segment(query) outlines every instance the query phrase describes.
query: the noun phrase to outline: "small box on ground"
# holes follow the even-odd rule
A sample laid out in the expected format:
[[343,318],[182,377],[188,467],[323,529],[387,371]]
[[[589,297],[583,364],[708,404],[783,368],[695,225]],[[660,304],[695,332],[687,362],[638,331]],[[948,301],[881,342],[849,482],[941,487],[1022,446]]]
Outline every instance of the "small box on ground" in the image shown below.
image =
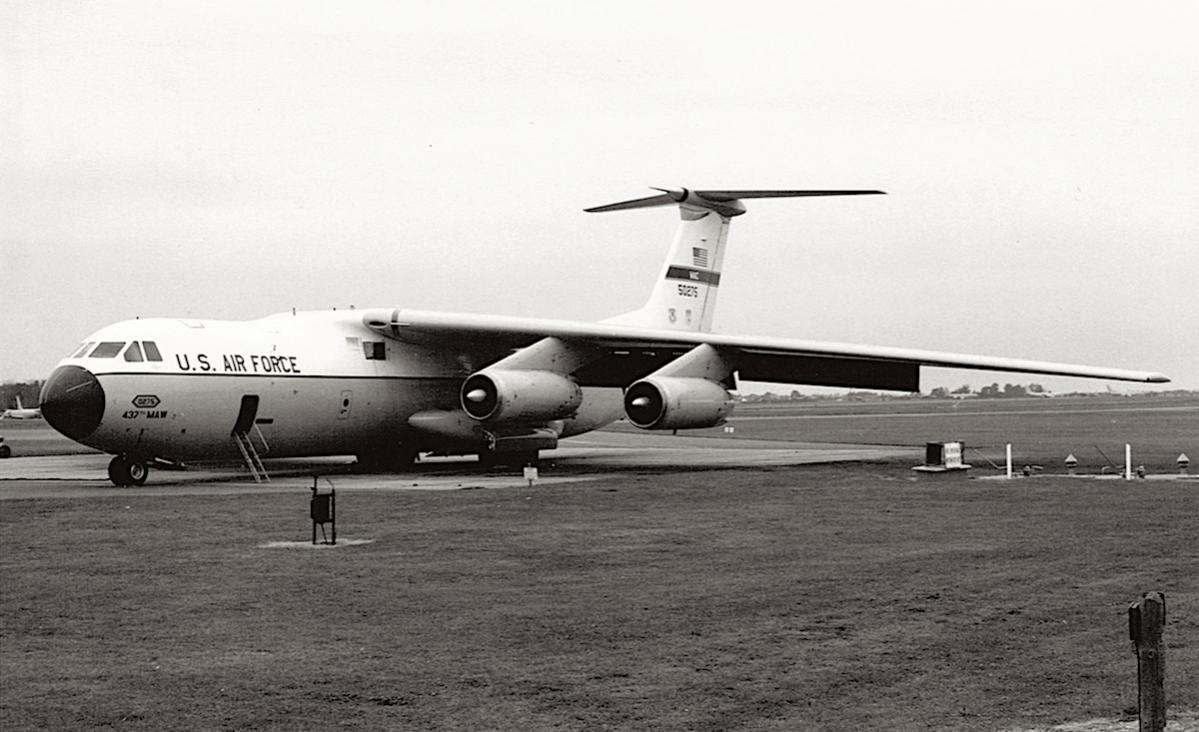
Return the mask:
[[930,442],[926,443],[925,465],[916,466],[912,469],[921,472],[933,472],[937,473],[944,472],[969,470],[972,466],[963,462],[964,450],[964,443],[960,441],[953,441],[949,442]]

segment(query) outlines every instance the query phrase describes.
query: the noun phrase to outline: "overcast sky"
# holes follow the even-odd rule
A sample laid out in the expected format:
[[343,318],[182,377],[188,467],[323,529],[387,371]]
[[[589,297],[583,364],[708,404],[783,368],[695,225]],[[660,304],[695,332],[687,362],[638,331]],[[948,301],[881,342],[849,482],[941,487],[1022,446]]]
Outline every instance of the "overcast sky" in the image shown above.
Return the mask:
[[[405,307],[591,320],[636,308],[648,294],[678,218],[668,209],[585,215],[584,207],[645,195],[650,185],[702,188],[881,187],[888,197],[754,201],[732,227],[715,330],[967,352],[1162,371],[1185,389],[1199,385],[1199,2],[519,2],[8,2],[0,12],[0,381],[42,378],[87,334],[108,323],[137,316],[249,319],[294,308]],[[1026,382],[1026,375],[932,371],[924,386]],[[1055,389],[1102,388],[1103,382],[1032,378]]]

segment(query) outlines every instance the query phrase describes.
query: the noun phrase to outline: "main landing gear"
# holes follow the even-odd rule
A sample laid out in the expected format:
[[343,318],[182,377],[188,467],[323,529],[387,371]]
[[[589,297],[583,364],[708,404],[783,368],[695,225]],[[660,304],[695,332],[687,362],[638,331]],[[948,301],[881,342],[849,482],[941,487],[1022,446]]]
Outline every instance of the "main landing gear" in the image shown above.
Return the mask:
[[108,468],[108,475],[113,484],[120,487],[137,486],[144,485],[147,479],[149,467],[145,461],[133,458],[126,454],[122,454],[114,457],[110,462]]

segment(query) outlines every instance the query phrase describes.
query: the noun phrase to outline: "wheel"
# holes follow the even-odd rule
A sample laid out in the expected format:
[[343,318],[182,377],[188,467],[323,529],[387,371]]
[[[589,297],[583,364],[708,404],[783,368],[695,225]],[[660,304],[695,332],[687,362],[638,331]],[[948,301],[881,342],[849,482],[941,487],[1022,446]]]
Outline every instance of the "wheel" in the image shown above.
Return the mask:
[[131,458],[127,455],[122,454],[114,457],[110,462],[108,468],[109,477],[113,484],[120,487],[125,487],[135,485],[144,485],[148,476],[148,467],[145,462]]
[[134,460],[130,462],[128,472],[132,484],[138,486],[144,485],[147,481],[149,469],[147,463],[140,461]]
[[386,450],[368,451],[357,455],[358,461],[355,467],[355,472],[382,472],[399,473],[411,471],[415,462],[419,456],[419,451],[402,446]]
[[4,445],[0,444],[0,459],[5,459],[11,457],[11,449],[8,445]]

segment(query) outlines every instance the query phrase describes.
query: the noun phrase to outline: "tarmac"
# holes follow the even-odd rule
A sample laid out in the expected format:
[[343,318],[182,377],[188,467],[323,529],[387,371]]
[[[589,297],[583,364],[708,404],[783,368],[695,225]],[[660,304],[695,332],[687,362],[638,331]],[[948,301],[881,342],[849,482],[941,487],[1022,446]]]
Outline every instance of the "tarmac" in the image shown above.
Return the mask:
[[[521,469],[482,469],[473,457],[451,458],[425,457],[405,473],[353,473],[353,456],[274,460],[265,461],[271,482],[255,483],[244,467],[236,464],[190,466],[184,470],[152,470],[145,486],[117,488],[107,479],[108,454],[83,454],[19,457],[0,460],[0,500],[125,495],[162,495],[186,493],[223,494],[254,492],[288,492],[312,487],[315,475],[322,492],[332,486],[341,491],[494,489],[528,486]],[[537,485],[552,485],[591,480],[637,471],[687,471],[701,469],[795,465],[900,458],[919,459],[921,450],[910,448],[672,435],[597,432],[564,441],[559,449],[543,451]]]

